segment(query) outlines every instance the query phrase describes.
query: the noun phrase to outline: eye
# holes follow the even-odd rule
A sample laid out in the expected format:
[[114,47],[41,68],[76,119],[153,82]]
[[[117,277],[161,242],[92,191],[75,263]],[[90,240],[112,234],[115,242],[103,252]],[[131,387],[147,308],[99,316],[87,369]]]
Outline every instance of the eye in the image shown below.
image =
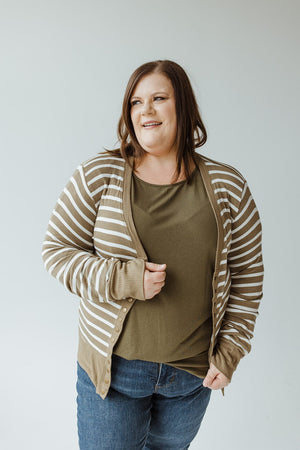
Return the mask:
[[139,103],[141,101],[137,100],[135,100],[131,102],[131,106],[133,106]]
[[159,96],[155,97],[154,96],[154,100],[163,100],[166,98]]

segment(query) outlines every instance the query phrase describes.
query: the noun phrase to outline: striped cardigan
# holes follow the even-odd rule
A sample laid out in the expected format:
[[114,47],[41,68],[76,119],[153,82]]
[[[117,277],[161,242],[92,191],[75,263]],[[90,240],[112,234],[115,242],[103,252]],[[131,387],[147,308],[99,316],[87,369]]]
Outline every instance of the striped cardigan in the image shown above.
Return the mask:
[[[71,292],[79,297],[78,362],[89,375],[96,388],[96,392],[105,400],[111,381],[111,358],[114,345],[120,336],[125,318],[136,301],[144,301],[143,278],[147,256],[137,234],[132,217],[130,201],[130,190],[132,170],[122,157],[101,153],[86,161],[77,168],[61,194],[52,213],[43,244],[42,255],[46,270],[57,279]],[[260,301],[262,297],[263,267],[261,243],[262,232],[259,214],[247,183],[243,176],[234,168],[196,153],[196,157],[206,190],[215,215],[218,231],[218,237],[213,284],[212,313],[213,328],[208,356],[210,361],[230,379],[241,358],[249,352]]]

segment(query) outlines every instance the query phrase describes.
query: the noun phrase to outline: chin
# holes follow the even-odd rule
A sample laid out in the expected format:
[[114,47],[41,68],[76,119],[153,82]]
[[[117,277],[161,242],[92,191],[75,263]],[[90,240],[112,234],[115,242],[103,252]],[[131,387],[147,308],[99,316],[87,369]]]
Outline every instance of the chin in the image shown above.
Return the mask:
[[140,143],[141,146],[146,152],[158,154],[164,154],[169,153],[170,150],[165,150],[170,148],[170,146],[168,145],[162,145],[162,144],[161,140],[160,142],[146,142]]
[[147,152],[154,153],[158,153],[160,152],[160,148],[156,145],[147,143],[140,143],[141,147]]

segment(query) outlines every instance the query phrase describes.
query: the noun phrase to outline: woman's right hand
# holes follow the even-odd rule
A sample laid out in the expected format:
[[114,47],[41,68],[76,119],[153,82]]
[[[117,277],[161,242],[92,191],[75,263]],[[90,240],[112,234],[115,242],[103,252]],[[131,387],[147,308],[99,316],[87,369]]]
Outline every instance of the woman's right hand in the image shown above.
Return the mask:
[[144,281],[144,289],[145,299],[149,299],[152,298],[161,291],[162,288],[165,284],[165,280],[166,274],[165,270],[166,268],[166,264],[158,264],[149,262],[145,262]]

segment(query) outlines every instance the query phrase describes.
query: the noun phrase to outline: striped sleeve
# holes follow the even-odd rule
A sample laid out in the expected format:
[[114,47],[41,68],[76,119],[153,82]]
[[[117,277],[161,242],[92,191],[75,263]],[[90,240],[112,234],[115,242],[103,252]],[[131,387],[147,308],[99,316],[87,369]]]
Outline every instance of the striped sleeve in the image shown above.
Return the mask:
[[46,270],[63,284],[67,290],[80,297],[95,302],[109,302],[133,297],[145,301],[143,288],[144,260],[137,258],[125,262],[115,257],[106,258],[95,254],[93,239],[94,227],[97,216],[97,210],[95,202],[86,182],[83,165],[80,165],[75,171],[62,192],[55,206],[50,219],[42,248],[42,257]]
[[228,256],[228,261],[231,278],[231,285],[229,297],[212,361],[215,366],[230,379],[241,358],[251,351],[250,339],[252,339],[259,306],[263,295],[262,289],[264,269],[262,255],[262,229],[258,211],[248,185],[245,181],[240,204],[232,224],[232,236],[231,247]]

